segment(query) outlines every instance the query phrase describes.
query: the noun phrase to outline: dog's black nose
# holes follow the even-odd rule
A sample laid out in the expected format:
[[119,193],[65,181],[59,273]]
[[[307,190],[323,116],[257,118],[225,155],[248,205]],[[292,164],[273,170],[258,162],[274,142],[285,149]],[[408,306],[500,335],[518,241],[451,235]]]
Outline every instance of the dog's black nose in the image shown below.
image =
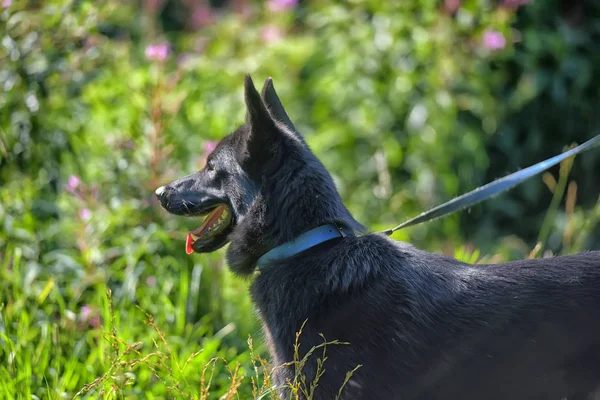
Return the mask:
[[161,200],[165,196],[166,192],[166,188],[165,186],[161,186],[155,190],[155,194],[158,199]]

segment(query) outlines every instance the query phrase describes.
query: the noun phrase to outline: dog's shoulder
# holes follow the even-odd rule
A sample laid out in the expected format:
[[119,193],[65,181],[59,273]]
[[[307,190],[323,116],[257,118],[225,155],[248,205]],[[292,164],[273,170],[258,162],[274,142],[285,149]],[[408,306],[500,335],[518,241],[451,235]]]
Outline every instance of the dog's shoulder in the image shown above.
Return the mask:
[[451,258],[417,249],[411,244],[391,239],[382,234],[368,234],[359,236],[352,236],[322,244],[291,258],[269,270],[261,272],[261,280],[273,282],[307,282],[309,286],[315,290],[329,292],[359,289],[378,281],[395,282],[412,286],[429,283],[433,280],[439,280],[439,274],[451,275],[467,265]]

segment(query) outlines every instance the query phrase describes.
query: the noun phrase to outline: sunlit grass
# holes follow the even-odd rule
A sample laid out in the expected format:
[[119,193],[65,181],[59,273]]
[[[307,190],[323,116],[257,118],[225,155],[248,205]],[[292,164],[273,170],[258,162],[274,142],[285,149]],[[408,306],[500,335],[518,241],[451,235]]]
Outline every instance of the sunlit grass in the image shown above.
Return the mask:
[[[250,336],[245,347],[222,352],[220,331],[200,344],[197,340],[190,342],[173,334],[172,326],[164,321],[157,322],[154,317],[137,306],[115,311],[110,290],[98,291],[98,308],[90,315],[76,314],[68,310],[68,299],[59,299],[60,292],[51,288],[48,296],[33,298],[20,288],[16,277],[11,285],[2,286],[11,291],[9,304],[3,304],[0,310],[0,339],[3,363],[0,367],[0,398],[100,398],[113,399],[142,397],[147,398],[218,399],[276,399],[277,388],[273,387],[271,377],[273,368],[265,358],[264,351],[255,349],[253,340]],[[327,345],[348,345],[335,340],[322,342],[300,358],[299,351],[301,336],[300,331],[296,339],[294,360],[288,364],[293,366],[295,373],[294,378],[286,383],[291,399],[311,398],[325,369]],[[21,267],[19,251],[14,249],[4,260],[4,279],[18,273]],[[316,358],[318,367],[316,377],[310,382],[301,372],[311,356]],[[348,371],[346,383],[354,371]]]

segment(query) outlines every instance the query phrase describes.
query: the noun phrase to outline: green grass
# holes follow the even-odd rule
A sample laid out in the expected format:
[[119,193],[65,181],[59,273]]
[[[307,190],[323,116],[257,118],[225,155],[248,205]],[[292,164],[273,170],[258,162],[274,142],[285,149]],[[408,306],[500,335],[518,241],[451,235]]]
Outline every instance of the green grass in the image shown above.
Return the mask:
[[[250,336],[244,349],[226,349],[223,338],[230,332],[220,331],[208,336],[200,327],[184,327],[181,336],[174,336],[179,326],[162,322],[162,329],[154,317],[137,306],[127,309],[115,310],[110,289],[97,288],[97,308],[86,315],[78,315],[68,309],[68,299],[62,298],[50,280],[40,296],[30,297],[19,283],[19,274],[22,267],[19,249],[14,249],[4,260],[4,282],[12,278],[12,284],[3,287],[11,291],[8,304],[2,304],[0,315],[2,367],[0,365],[0,398],[78,398],[135,399],[141,397],[151,399],[169,398],[196,399],[275,399],[275,394],[270,377],[272,369],[261,351],[257,351]],[[328,345],[348,345],[337,341],[325,341],[312,349],[301,359],[298,353],[301,331],[297,336],[293,365],[297,375],[287,384],[291,389],[291,399],[298,399],[300,394],[310,399],[324,370]],[[317,357],[319,367],[314,381],[308,381],[301,371],[310,357]],[[349,371],[344,386],[350,378],[355,370]]]
[[[250,351],[238,351],[226,345],[224,338],[229,332],[209,332],[202,323],[185,325],[168,323],[168,315],[160,313],[162,330],[153,317],[134,304],[114,308],[110,291],[100,285],[95,288],[95,301],[89,304],[90,311],[76,312],[72,306],[72,299],[65,298],[50,279],[46,285],[47,289],[40,295],[30,292],[20,279],[24,267],[20,261],[19,250],[14,248],[4,260],[2,277],[5,303],[1,305],[0,335],[2,362],[0,369],[0,398],[70,398],[77,396],[84,398],[137,398],[142,394],[147,398],[216,398],[208,395],[242,379],[251,369]],[[210,365],[210,376],[205,375]]]

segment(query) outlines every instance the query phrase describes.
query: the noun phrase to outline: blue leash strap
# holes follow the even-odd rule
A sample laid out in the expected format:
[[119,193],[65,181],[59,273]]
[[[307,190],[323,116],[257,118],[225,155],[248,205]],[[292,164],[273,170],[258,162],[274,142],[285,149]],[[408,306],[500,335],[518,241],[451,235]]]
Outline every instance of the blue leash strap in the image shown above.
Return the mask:
[[600,143],[600,134],[576,147],[561,154],[553,157],[494,181],[433,208],[414,217],[393,228],[380,232],[389,236],[397,230],[424,222],[436,219],[450,214],[476,204],[510,189],[530,178],[563,161],[565,159],[576,155],[592,148]]

